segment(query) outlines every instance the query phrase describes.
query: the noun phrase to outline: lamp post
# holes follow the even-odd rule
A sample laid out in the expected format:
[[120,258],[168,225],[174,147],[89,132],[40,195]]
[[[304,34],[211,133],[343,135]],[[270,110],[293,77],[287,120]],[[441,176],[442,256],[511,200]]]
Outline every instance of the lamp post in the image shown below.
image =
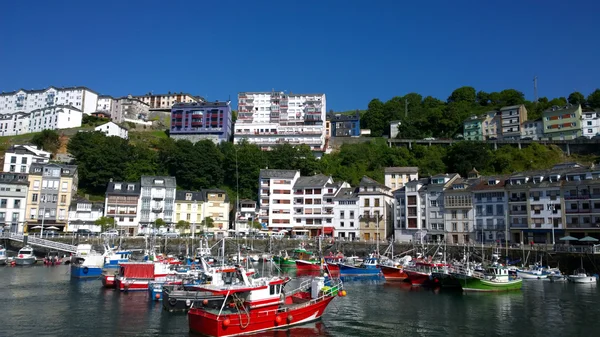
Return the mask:
[[[552,220],[551,224],[552,234],[552,242],[554,248],[555,242],[555,235],[554,224]],[[556,211],[554,210],[556,209],[554,204],[550,204],[550,203],[546,206],[548,206],[548,210],[550,210],[552,212]]]
[[40,237],[43,237],[44,224],[45,216],[45,212],[46,208],[44,207],[42,211],[42,219],[41,226]]

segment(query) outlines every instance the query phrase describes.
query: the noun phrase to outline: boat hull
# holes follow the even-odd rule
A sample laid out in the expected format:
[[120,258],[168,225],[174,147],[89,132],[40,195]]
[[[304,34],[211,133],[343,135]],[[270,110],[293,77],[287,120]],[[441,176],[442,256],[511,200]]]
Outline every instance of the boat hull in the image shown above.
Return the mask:
[[518,270],[517,271],[517,276],[523,279],[546,279],[548,276],[548,274],[538,273],[534,273],[526,271]]
[[22,258],[16,257],[14,260],[16,265],[24,266],[25,265],[32,265],[36,263],[37,261],[35,257],[30,257]]
[[371,268],[366,268],[350,266],[345,264],[339,264],[338,267],[339,265],[340,276],[344,277],[353,276],[377,276],[381,274],[381,270],[380,269],[375,267]]
[[596,277],[592,276],[574,276],[571,275],[567,276],[568,281],[573,283],[582,284],[596,283],[597,281]]
[[74,278],[99,278],[102,274],[102,268],[94,266],[83,266],[75,265],[71,264],[70,268],[71,272],[71,277]]
[[[269,330],[285,328],[296,325],[302,324],[320,319],[333,297],[327,297],[320,301],[306,306],[301,305],[291,308],[286,312],[280,312],[277,310],[251,310],[249,320],[246,315],[230,314],[218,316],[205,310],[193,308],[188,313],[189,327],[191,331],[207,336],[216,337],[245,335]],[[228,320],[229,324],[227,326],[224,320]],[[276,323],[279,319],[280,323]]]
[[522,289],[522,279],[512,280],[505,282],[494,282],[477,278],[471,277],[466,277],[460,281],[463,291],[484,292],[493,292],[516,291]]
[[102,283],[104,287],[109,288],[113,288],[113,290],[116,286],[116,284],[115,279],[116,279],[115,275],[109,275],[105,274],[102,278]]
[[302,271],[320,271],[321,267],[317,262],[306,261],[300,260],[296,260],[295,262],[297,270]]
[[115,282],[115,286],[118,290],[123,291],[144,291],[148,290],[150,280],[122,280],[118,278],[117,278]]
[[7,263],[7,258],[5,257],[1,258],[0,259],[0,265],[6,265]]
[[196,308],[206,308],[219,309],[223,302],[224,296],[213,295],[211,292],[204,292],[180,290],[175,290],[175,286],[164,286],[162,293],[162,301],[163,309],[170,312],[181,312],[189,310],[193,307]]
[[405,281],[408,277],[403,268],[396,268],[398,267],[380,265],[381,272],[383,275],[386,281],[396,281],[398,282]]
[[405,270],[407,277],[406,279],[413,285],[416,286],[421,286],[427,284],[430,280],[430,274],[409,270]]

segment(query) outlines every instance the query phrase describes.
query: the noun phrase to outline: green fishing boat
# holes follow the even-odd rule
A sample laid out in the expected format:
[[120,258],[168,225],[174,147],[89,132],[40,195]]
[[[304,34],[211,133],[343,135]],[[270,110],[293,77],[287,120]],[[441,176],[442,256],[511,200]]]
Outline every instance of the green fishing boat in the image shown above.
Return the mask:
[[452,276],[459,281],[463,291],[486,292],[496,292],[520,290],[522,286],[522,279],[516,277],[516,275],[511,275],[506,267],[498,265],[486,267],[484,272],[476,271],[463,270],[452,273]]
[[288,255],[287,251],[284,253],[273,257],[273,262],[274,262],[285,268],[296,268],[296,260],[302,260],[312,262],[317,262],[318,260],[314,257],[312,253],[303,248],[298,248],[293,251],[291,256]]

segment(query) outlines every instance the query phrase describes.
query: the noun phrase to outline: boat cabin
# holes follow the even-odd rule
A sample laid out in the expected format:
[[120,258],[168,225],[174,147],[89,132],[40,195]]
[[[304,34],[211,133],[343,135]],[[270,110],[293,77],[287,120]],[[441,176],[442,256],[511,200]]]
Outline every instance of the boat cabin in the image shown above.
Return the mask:
[[312,253],[304,249],[297,249],[293,251],[293,259],[298,260],[310,260],[312,257]]

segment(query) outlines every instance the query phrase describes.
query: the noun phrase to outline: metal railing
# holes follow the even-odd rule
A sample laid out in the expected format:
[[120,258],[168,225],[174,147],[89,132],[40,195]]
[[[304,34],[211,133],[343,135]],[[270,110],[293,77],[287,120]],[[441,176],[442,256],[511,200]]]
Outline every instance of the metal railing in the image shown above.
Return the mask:
[[[38,238],[34,236],[30,236],[27,240],[28,244],[39,246],[46,248],[54,249],[63,251],[67,252],[76,253],[76,246],[74,245],[66,244],[49,240]],[[5,238],[12,240],[22,242],[24,241],[24,234],[8,233],[2,236],[7,237]]]

